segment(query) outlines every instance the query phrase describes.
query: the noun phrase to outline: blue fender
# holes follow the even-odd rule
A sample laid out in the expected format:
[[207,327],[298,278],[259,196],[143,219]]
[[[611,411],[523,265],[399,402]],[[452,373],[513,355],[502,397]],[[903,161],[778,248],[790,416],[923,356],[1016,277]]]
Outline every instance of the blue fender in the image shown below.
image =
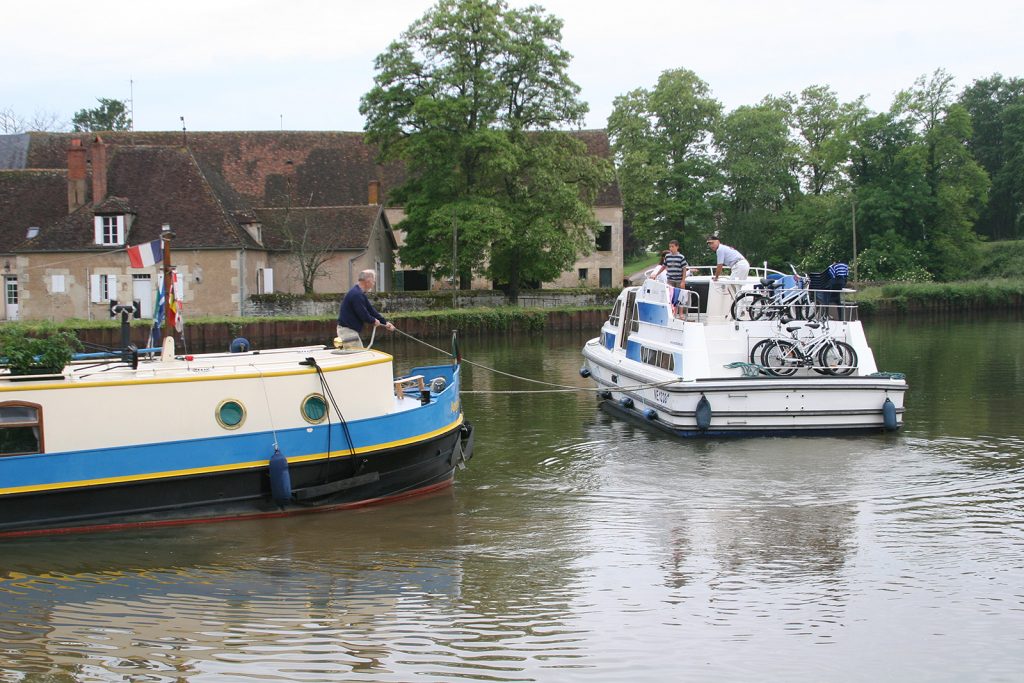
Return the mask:
[[695,419],[697,428],[702,431],[706,431],[710,427],[712,416],[712,410],[710,402],[703,393],[695,409]]
[[898,428],[897,412],[894,404],[888,396],[884,402],[882,408],[883,424],[885,431],[896,431]]
[[292,500],[292,492],[288,462],[279,449],[275,447],[274,453],[271,457],[269,463],[269,469],[272,497],[275,503],[282,507]]

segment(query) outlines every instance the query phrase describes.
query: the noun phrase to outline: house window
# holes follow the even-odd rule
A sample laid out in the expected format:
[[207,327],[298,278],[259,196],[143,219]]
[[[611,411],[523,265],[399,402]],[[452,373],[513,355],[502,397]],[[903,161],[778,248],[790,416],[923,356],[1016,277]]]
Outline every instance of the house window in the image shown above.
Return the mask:
[[115,275],[94,273],[91,276],[90,298],[93,303],[105,303],[111,300],[117,300],[117,284]]
[[102,245],[122,245],[125,243],[124,226],[124,215],[116,215],[114,216],[96,216],[94,225],[95,229],[95,243]]
[[588,276],[588,268],[578,268],[578,278],[582,284],[587,282]]
[[612,251],[612,226],[606,223],[595,236],[595,246],[597,251]]
[[5,281],[6,291],[6,303],[9,305],[16,305],[19,303],[18,282],[16,277],[7,277]]
[[0,403],[0,456],[4,456],[35,453],[43,452],[42,444],[41,415],[41,408],[35,404],[15,402]]
[[274,289],[273,269],[269,268],[257,269],[257,294],[268,294],[273,293]]

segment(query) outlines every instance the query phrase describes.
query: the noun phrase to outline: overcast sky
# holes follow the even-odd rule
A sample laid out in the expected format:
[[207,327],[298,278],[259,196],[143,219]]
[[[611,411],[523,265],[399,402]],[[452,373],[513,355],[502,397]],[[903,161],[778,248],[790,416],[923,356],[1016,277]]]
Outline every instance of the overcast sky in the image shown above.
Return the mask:
[[[174,2],[37,0],[5,4],[2,11],[6,60],[0,76],[0,109],[11,109],[24,118],[48,112],[67,122],[77,110],[96,106],[96,97],[132,100],[136,130],[180,130],[183,121],[189,130],[362,130],[358,99],[373,85],[373,59],[434,3],[424,0],[178,0]],[[894,93],[911,86],[917,77],[943,67],[956,78],[957,89],[995,73],[1024,78],[1024,49],[1020,0],[845,0],[626,0],[541,0],[537,3],[564,21],[563,45],[574,57],[568,71],[590,108],[587,128],[604,128],[615,97],[638,87],[652,88],[663,70],[688,67],[706,82],[727,110],[815,84],[830,85],[844,102],[863,94],[874,111],[888,109]],[[509,1],[514,8],[531,4],[521,0]]]

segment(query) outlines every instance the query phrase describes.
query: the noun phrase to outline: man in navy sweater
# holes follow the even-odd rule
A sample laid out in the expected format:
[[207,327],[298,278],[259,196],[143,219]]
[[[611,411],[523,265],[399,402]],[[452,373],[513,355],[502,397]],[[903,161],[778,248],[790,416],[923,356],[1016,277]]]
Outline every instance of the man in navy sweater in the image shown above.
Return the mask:
[[337,335],[343,346],[363,348],[363,344],[360,335],[364,324],[371,324],[375,326],[383,326],[391,332],[395,329],[394,325],[386,320],[372,305],[366,294],[375,286],[375,272],[371,270],[365,270],[360,272],[357,283],[348,291],[343,299],[339,309]]

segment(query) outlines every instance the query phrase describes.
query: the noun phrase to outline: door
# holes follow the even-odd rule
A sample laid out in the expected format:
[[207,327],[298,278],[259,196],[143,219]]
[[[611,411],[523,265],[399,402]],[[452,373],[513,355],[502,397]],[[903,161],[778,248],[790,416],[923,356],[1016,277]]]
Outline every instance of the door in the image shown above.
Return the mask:
[[5,276],[6,315],[6,319],[10,321],[15,321],[19,319],[19,304],[18,283],[17,276]]
[[152,319],[154,310],[154,291],[152,285],[151,274],[133,274],[133,286],[132,299],[140,302],[140,317]]

